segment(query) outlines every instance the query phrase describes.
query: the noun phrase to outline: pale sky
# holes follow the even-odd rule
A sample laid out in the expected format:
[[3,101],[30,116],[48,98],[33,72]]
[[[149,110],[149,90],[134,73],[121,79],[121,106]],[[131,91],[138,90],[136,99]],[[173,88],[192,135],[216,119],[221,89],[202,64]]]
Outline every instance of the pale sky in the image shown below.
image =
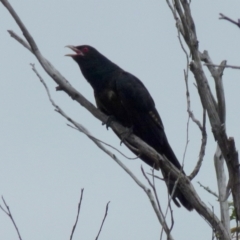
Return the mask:
[[[68,240],[76,217],[81,187],[85,189],[80,216],[74,239],[95,239],[103,218],[107,202],[111,201],[106,221],[99,239],[112,239],[116,240],[129,239],[160,239],[161,227],[146,195],[121,168],[99,149],[85,136],[67,126],[65,119],[55,112],[48,99],[45,91],[29,64],[33,62],[47,84],[54,100],[70,117],[82,124],[96,137],[116,147],[130,157],[134,156],[123,146],[119,146],[119,139],[88,112],[64,93],[55,91],[56,84],[49,78],[33,55],[8,35],[7,30],[10,29],[21,35],[21,31],[5,8],[0,3],[0,80],[1,111],[0,140],[1,157],[0,162],[0,191],[9,205],[23,239],[43,240],[48,239]],[[186,59],[180,47],[173,17],[165,1],[116,0],[112,1],[83,0],[79,1],[47,0],[38,1],[28,0],[10,0],[11,3],[34,38],[43,54],[68,80],[77,89],[88,99],[94,103],[93,91],[82,75],[76,63],[71,59],[63,56],[70,52],[63,46],[88,44],[93,46],[118,65],[141,79],[150,92],[163,121],[168,139],[178,159],[182,161],[186,140],[186,129],[187,119],[185,89],[183,70],[186,66]],[[240,31],[237,27],[227,22],[218,19],[220,12],[235,19],[239,18],[240,0],[218,1],[197,0],[192,2],[191,6],[198,36],[200,51],[208,50],[213,62],[218,64],[223,60],[228,60],[228,64],[240,65],[239,48]],[[183,208],[178,208],[173,205],[175,223],[172,233],[173,237],[178,240],[195,239],[211,239],[212,233],[207,223],[194,211],[190,213]],[[239,126],[240,113],[239,108],[240,71],[227,69],[224,73],[224,82],[227,107],[227,134],[235,138],[237,149],[240,143]],[[213,159],[216,146],[208,122],[208,141],[205,158],[200,173],[192,182],[201,198],[209,207],[214,206],[214,212],[219,216],[218,200],[198,186],[197,181],[217,192]],[[200,147],[201,135],[196,125],[191,122],[189,133],[189,143],[184,168],[189,175],[197,162]],[[0,210],[0,239],[11,240],[18,239],[15,229],[7,216]],[[189,79],[192,108],[196,117],[202,120],[202,109],[192,73]],[[141,164],[147,172],[151,170],[140,160],[129,160],[114,152],[143,182],[147,184],[140,170]],[[166,209],[167,197],[167,190],[164,182],[156,182],[162,208]],[[211,86],[214,86],[213,79],[206,70]]]

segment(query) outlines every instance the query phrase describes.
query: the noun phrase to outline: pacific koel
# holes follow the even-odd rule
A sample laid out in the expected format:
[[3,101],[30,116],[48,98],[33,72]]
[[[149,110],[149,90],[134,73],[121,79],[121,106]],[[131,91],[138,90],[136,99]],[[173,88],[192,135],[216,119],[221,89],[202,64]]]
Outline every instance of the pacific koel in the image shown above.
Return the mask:
[[[88,45],[83,45],[79,46],[67,46],[76,53],[72,54],[66,54],[75,60],[79,66],[83,75],[93,88],[97,107],[103,112],[123,125],[123,126],[131,129],[133,133],[144,141],[158,152],[163,155],[177,168],[181,170],[181,166],[171,147],[168,142],[162,121],[155,107],[155,103],[150,94],[142,82],[138,78],[122,69],[99,52],[94,48]],[[180,208],[180,203],[187,209],[190,211],[194,208],[192,206],[181,191],[177,186],[173,195],[173,202]],[[172,193],[175,184],[175,180],[165,172],[162,170],[163,175],[170,194]],[[157,169],[153,160],[141,153],[140,157],[143,161],[152,167]],[[136,155],[138,153],[131,149]]]

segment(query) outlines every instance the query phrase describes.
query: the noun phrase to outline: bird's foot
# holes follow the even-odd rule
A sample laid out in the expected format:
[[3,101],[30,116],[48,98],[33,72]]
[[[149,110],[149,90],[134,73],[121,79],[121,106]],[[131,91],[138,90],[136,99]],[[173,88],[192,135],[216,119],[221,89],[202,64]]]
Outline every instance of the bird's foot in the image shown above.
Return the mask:
[[114,116],[109,116],[106,122],[103,122],[102,125],[106,125],[107,131],[110,126],[111,122],[116,120]]
[[124,141],[124,140],[128,138],[133,132],[133,126],[129,128],[120,135],[121,137],[120,146]]

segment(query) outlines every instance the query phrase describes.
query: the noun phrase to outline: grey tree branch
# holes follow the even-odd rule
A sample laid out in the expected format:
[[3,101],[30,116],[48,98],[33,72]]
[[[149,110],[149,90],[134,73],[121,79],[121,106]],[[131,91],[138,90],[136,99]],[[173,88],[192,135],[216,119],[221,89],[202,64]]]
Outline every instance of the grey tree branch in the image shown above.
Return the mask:
[[219,19],[226,20],[236,25],[240,28],[240,19],[237,20],[239,21],[234,21],[234,20],[228,17],[221,13],[218,15],[220,15]]
[[[214,157],[214,161],[217,179],[218,185],[219,197],[221,213],[221,219],[225,227],[228,231],[230,234],[230,224],[229,207],[226,195],[227,196],[229,195],[229,191],[226,186],[226,177],[224,169],[224,159],[221,151],[219,145],[217,145],[217,149],[215,154]],[[222,125],[222,127],[226,129],[226,107],[224,91],[222,76],[226,65],[226,61],[223,61],[220,65],[216,70],[216,73],[214,77],[215,83],[216,92],[218,101],[218,111]]]
[[[226,68],[238,69],[239,71],[240,67],[240,66],[229,65],[225,65],[225,69]],[[213,64],[207,63],[203,64],[207,66],[220,67],[220,65],[215,64],[211,63]]]
[[203,110],[203,125],[201,127],[202,138],[201,143],[202,141],[200,149],[199,156],[197,163],[191,174],[188,176],[191,181],[196,175],[197,175],[200,170],[203,160],[205,153],[206,146],[207,142],[207,138],[206,125],[206,110]]
[[208,187],[203,185],[198,181],[198,183],[200,186],[201,187],[209,193],[216,197],[217,198],[219,198],[219,196]]
[[81,193],[80,198],[78,205],[78,209],[76,219],[73,227],[71,232],[70,239],[71,240],[72,240],[74,234],[78,221],[81,208],[81,206],[83,195],[84,189],[81,189]]
[[108,209],[110,202],[111,201],[109,201],[106,206],[105,214],[103,219],[98,233],[95,239],[96,240],[98,240],[100,234],[102,230],[102,228],[106,219],[108,213]]
[[[221,212],[221,219],[225,227],[230,234],[230,225],[229,208],[228,204],[227,199],[230,194],[230,188],[226,188],[226,178],[224,170],[224,159],[220,148],[218,144],[217,143],[217,148],[215,153],[214,156],[214,163],[215,167],[218,186],[219,197],[219,201]],[[217,98],[217,106],[218,112],[222,126],[225,132],[226,130],[226,107],[222,77],[226,64],[226,61],[222,61],[222,63],[217,67],[216,67],[212,65],[212,61],[207,51],[204,51],[202,55],[201,56],[202,60],[206,63],[208,68],[214,79]]]
[[[130,135],[126,140],[129,142],[141,152],[154,160],[156,164],[159,164],[162,169],[176,179],[179,179],[178,186],[197,212],[205,218],[212,227],[216,229],[217,235],[221,236],[220,239],[229,239],[229,235],[218,218],[201,200],[188,178],[175,168],[165,157],[160,155],[156,151],[134,135]],[[58,85],[60,89],[65,92],[89,111],[102,122],[106,122],[107,116],[101,112],[70,85],[68,81],[43,57],[32,37],[16,13],[12,8],[7,0],[0,0],[5,7],[6,7],[21,29],[28,42],[31,47],[33,53],[46,71]],[[91,139],[99,147],[108,155],[121,166],[144,191],[148,196],[156,214],[157,214],[158,219],[164,227],[165,232],[169,231],[163,217],[159,214],[158,209],[151,191],[147,188],[120,162],[116,156],[106,149],[99,143]],[[59,107],[55,106],[60,112],[59,113],[68,119],[73,125],[78,126],[89,138],[89,135],[85,128],[78,124],[67,116],[64,112],[60,111]],[[120,134],[124,132],[125,129],[119,124],[114,122],[110,125],[114,130]],[[194,63],[192,68],[197,70],[192,72],[199,72],[199,61]],[[195,59],[196,57],[195,46],[191,46],[191,51]],[[202,100],[206,106],[209,100],[211,104],[212,98],[208,96],[207,100]],[[219,120],[218,115],[213,114],[209,114],[216,118],[216,121]],[[189,42],[192,42],[192,36],[185,36],[186,39],[190,39]],[[200,90],[206,86],[199,85]],[[232,142],[232,150],[235,146],[233,140]],[[210,104],[210,108],[215,108],[215,106]],[[218,131],[218,125],[213,129]],[[184,28],[184,34],[187,35],[185,29],[187,25]],[[194,30],[194,26],[190,28]],[[186,21],[185,16],[183,21]],[[191,21],[188,18],[187,22]]]
[[[149,185],[152,189],[154,193],[155,198],[158,205],[158,208],[161,213],[164,217],[164,220],[166,220],[167,212],[164,216],[163,213],[160,203],[157,193],[155,186],[155,180],[154,173],[154,169],[152,169],[152,175],[151,173],[152,179],[152,183],[150,180],[147,176],[142,166],[141,165],[141,170],[143,175],[147,181]],[[164,231],[163,225],[161,229],[160,240],[161,240],[163,236],[163,229]],[[169,236],[172,230],[172,225],[171,228],[170,227],[169,232],[167,236],[167,239],[169,239]],[[169,199],[169,203],[170,205],[170,201]]]
[[[181,47],[186,56],[187,63],[187,67],[185,71],[184,72],[184,76],[186,87],[187,108],[187,111],[189,115],[189,117],[199,128],[202,134],[202,143],[200,149],[199,158],[195,167],[192,172],[189,176],[189,179],[192,180],[197,175],[200,170],[203,160],[205,153],[206,146],[207,142],[207,134],[205,124],[206,126],[206,112],[204,108],[203,111],[203,124],[201,124],[199,120],[195,117],[192,110],[191,111],[191,106],[190,93],[188,84],[189,66],[189,58],[186,49],[185,49],[181,40],[181,36],[179,36],[180,32],[178,29],[178,36]],[[188,120],[187,129],[187,142],[186,146],[187,148],[188,140],[188,134],[189,122]]]
[[[135,160],[139,158],[139,156],[133,157],[129,157],[127,156],[119,150],[111,145],[99,139],[92,136],[92,138],[93,138],[97,141],[113,149],[127,159],[131,160]],[[76,130],[78,130],[77,128],[69,124],[66,125]],[[134,150],[137,151],[139,150],[135,148]]]
[[10,208],[7,204],[3,196],[2,195],[2,200],[4,205],[6,209],[4,209],[4,207],[0,205],[0,209],[9,217],[13,224],[16,231],[18,235],[19,240],[22,240],[22,238],[19,230],[14,219],[10,210]]
[[[227,200],[227,196],[229,196],[230,192],[229,193],[230,189],[226,187],[226,178],[224,170],[224,159],[221,151],[219,147],[219,145],[217,145],[216,154],[215,152],[214,159],[216,173],[218,185],[219,195],[221,214],[221,218],[224,225],[226,229],[230,232],[230,225],[229,208]],[[215,84],[218,102],[218,111],[219,115],[222,125],[222,126],[226,131],[226,108],[224,92],[223,84],[222,79],[223,72],[226,66],[226,61],[223,61],[218,67],[208,66],[210,71],[212,74],[215,81]],[[230,178],[228,186],[232,185],[231,184],[231,175]],[[211,59],[209,57],[207,58],[211,60],[208,63],[212,64]]]
[[225,227],[228,231],[230,234],[230,224],[229,207],[227,199],[226,195],[227,196],[228,195],[227,190],[226,181],[226,177],[224,169],[224,159],[220,149],[218,145],[216,151],[214,155],[214,160],[215,168],[217,179],[218,186],[219,200],[221,215],[221,219]]

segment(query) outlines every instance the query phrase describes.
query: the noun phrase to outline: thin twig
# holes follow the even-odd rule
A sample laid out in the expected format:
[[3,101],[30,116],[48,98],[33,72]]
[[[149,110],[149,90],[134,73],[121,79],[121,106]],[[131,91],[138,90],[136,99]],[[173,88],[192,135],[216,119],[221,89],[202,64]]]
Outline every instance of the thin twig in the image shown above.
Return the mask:
[[[183,167],[185,159],[189,142],[189,120],[191,116],[190,115],[190,95],[187,86],[187,92],[186,91],[187,101],[187,110],[189,114],[189,116],[187,122],[187,130],[186,139],[186,143],[183,156],[182,165]],[[186,84],[188,87],[188,83],[189,67],[189,57],[187,52],[183,44],[181,37],[179,28],[177,28],[178,30],[178,37],[180,45],[186,57],[186,70],[184,70],[184,77]],[[174,12],[176,12],[176,8],[174,8]]]
[[[173,197],[175,192],[181,176],[179,173],[178,177],[174,183],[174,186],[172,191],[168,202],[168,206],[166,212],[167,212],[170,205],[170,203]],[[181,173],[183,171],[182,167],[181,169]],[[169,180],[170,178],[170,174],[172,173],[169,173]],[[172,181],[171,179],[170,181]]]
[[100,227],[99,231],[95,239],[96,240],[97,240],[100,234],[104,223],[107,216],[109,204],[111,202],[109,201],[106,206],[105,214],[104,217],[102,221],[102,223]]
[[157,203],[159,211],[162,211],[161,208],[160,204],[156,190],[155,185],[154,176],[153,171],[154,173],[154,169],[153,167],[152,172],[153,184],[148,177],[147,177],[142,165],[141,166],[141,170],[143,175],[148,182],[149,186],[150,185],[153,190],[155,198],[157,201]]
[[178,17],[175,5],[174,8],[169,1],[170,0],[166,0],[167,3],[172,13],[175,20],[177,29],[179,30],[183,37],[185,35],[182,24],[179,18]]
[[[187,98],[187,110],[189,114],[189,116],[187,122],[187,130],[186,143],[183,155],[182,164],[181,163],[182,166],[180,171],[182,172],[183,171],[184,163],[186,155],[189,142],[189,121],[190,117],[194,122],[197,122],[191,110],[190,109],[190,96],[188,88],[189,65],[189,54],[188,54],[186,49],[185,48],[181,38],[181,33],[183,37],[184,35],[184,31],[181,23],[177,15],[176,5],[172,6],[168,0],[167,1],[167,3],[172,12],[173,15],[176,22],[177,31],[178,35],[178,39],[181,47],[186,57],[186,68],[184,71],[184,77],[187,87],[187,94],[186,92]],[[171,201],[173,197],[177,187],[180,178],[180,174],[174,184],[174,186],[168,201],[168,205],[166,210],[165,217],[167,216],[168,211],[169,207],[171,211]],[[174,221],[172,221],[172,225],[170,230],[170,232],[173,226],[174,222]],[[172,215],[172,210],[171,213]]]
[[11,30],[6,30],[9,32],[10,36],[14,38],[16,40],[26,48],[33,53],[33,52],[30,45],[26,41],[16,34]]
[[15,222],[11,212],[10,209],[10,208],[7,204],[3,196],[2,195],[2,200],[4,204],[6,209],[4,209],[0,204],[0,209],[9,217],[13,224],[16,231],[18,235],[19,240],[22,240],[22,238],[20,234],[19,230]]
[[[192,109],[191,111],[191,106],[190,93],[188,84],[189,68],[189,54],[188,54],[186,49],[185,48],[181,38],[179,28],[178,30],[178,37],[180,45],[186,57],[186,68],[184,71],[184,76],[186,88],[187,108],[188,115],[187,126],[186,143],[184,151],[182,165],[184,164],[185,156],[186,158],[187,149],[189,142],[189,121],[190,117],[191,119],[199,128],[202,133],[202,143],[201,145],[199,159],[195,168],[191,176],[190,180],[191,180],[196,176],[200,169],[205,153],[205,149],[207,141],[206,142],[207,136],[205,126],[205,122],[206,118],[204,117],[204,123],[203,121],[204,127],[202,126],[200,122],[194,115]],[[205,114],[205,110],[203,115],[206,116]]]
[[[215,228],[212,228],[212,240],[214,240],[215,236],[214,231]],[[213,214],[214,212],[214,208],[211,204],[212,210]]]
[[84,189],[85,188],[81,189],[81,193],[80,198],[78,205],[78,209],[75,223],[74,225],[70,236],[70,240],[72,240],[74,232],[78,222],[80,212],[83,195]]
[[[226,68],[238,69],[239,71],[240,67],[240,66],[228,65],[223,66]],[[202,64],[206,66],[220,67],[222,66],[218,64],[204,63],[206,64]]]
[[[92,138],[93,139],[94,139],[99,142],[113,149],[119,153],[120,154],[127,159],[131,160],[135,160],[139,158],[140,155],[139,155],[135,157],[127,157],[126,155],[116,148],[109,144],[91,135],[87,135],[87,136]],[[66,125],[68,126],[78,131],[79,131],[79,129],[69,124]]]
[[183,155],[183,159],[182,162],[184,162],[186,156],[188,145],[190,140],[189,139],[189,127],[190,117],[188,117],[186,131],[186,142]]
[[152,175],[152,173],[147,173],[148,175],[153,176],[153,177],[158,179],[162,181],[165,181],[164,178],[162,178],[156,175]]
[[169,202],[169,206],[168,204],[170,211],[171,221],[170,232],[171,232],[174,226],[174,221],[173,212],[171,204],[171,202]]
[[[148,182],[148,183],[153,190],[155,198],[157,202],[159,211],[163,214],[160,204],[158,196],[156,190],[155,186],[154,173],[154,169],[152,170],[153,184],[147,176],[142,166],[141,165],[141,170],[143,175]],[[163,232],[163,228],[162,226],[161,231],[160,239],[162,239]],[[166,231],[167,237],[168,237],[170,233],[170,230],[168,234]],[[166,216],[165,214],[164,219],[166,222]]]
[[219,195],[218,197],[217,193],[213,192],[210,188],[203,185],[198,181],[198,184],[204,189],[211,194],[219,199]]
[[239,21],[234,21],[234,20],[228,17],[221,13],[218,15],[220,15],[219,19],[224,20],[226,20],[236,25],[240,28],[240,19],[237,20]]
[[201,129],[202,135],[202,141],[199,154],[199,157],[196,165],[192,172],[188,177],[191,181],[194,177],[196,177],[201,167],[204,157],[206,148],[207,140],[206,122],[206,110],[203,110],[203,118],[202,131]]
[[[159,210],[161,210],[161,206],[160,203],[156,189],[155,183],[154,172],[154,170],[156,169],[152,168],[152,181],[153,185],[152,183],[152,188],[154,192],[155,198],[157,202]],[[143,168],[141,165],[142,170],[143,172]],[[147,178],[146,174],[145,175]]]

